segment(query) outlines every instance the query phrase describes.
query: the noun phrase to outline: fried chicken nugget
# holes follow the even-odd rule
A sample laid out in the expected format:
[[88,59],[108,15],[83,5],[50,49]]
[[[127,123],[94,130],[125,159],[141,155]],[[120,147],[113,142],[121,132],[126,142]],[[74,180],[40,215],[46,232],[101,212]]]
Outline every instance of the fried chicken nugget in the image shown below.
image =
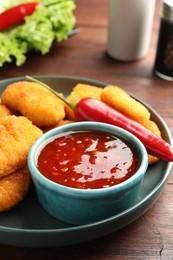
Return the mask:
[[42,131],[37,127],[32,124],[28,119],[22,116],[18,117],[13,115],[14,116],[5,116],[0,118],[0,177],[7,175],[23,167],[26,163],[28,153],[30,148],[35,141],[42,135]]
[[46,127],[54,124],[65,117],[64,102],[62,101],[47,89],[43,86],[37,83],[33,82],[22,81],[20,82],[14,83],[8,86],[2,94],[2,102],[10,108],[10,109],[18,111],[25,116],[35,124],[39,127]]
[[28,169],[26,165],[25,167],[16,172],[0,178],[0,212],[9,210],[10,209],[19,204],[24,198],[30,189],[30,188],[32,185],[32,181],[29,170]]
[[44,133],[50,130],[60,126],[64,126],[63,125],[72,123],[75,121],[67,120],[61,120],[59,121],[55,124],[49,127],[42,129]]
[[144,105],[137,101],[129,95],[122,89],[117,86],[106,86],[103,90],[101,94],[101,100],[106,103],[112,106],[116,109],[130,117],[139,123],[144,122],[150,119],[150,114],[148,110]]
[[2,104],[1,98],[0,100],[0,117],[11,115],[13,115],[13,113],[6,105]]
[[[161,133],[157,125],[154,121],[150,120],[148,120],[142,123],[142,125],[148,129],[156,135],[160,137],[161,137]],[[153,164],[159,161],[159,158],[156,157],[152,155],[148,155],[148,161],[149,165]]]
[[[94,86],[80,83],[75,86],[70,94],[67,98],[68,101],[71,102],[77,103],[83,98],[88,97],[95,98],[100,100],[101,92],[102,92],[102,88],[101,88]],[[75,116],[73,111],[69,106],[65,104],[65,108],[66,114],[67,119],[74,121],[75,121]]]

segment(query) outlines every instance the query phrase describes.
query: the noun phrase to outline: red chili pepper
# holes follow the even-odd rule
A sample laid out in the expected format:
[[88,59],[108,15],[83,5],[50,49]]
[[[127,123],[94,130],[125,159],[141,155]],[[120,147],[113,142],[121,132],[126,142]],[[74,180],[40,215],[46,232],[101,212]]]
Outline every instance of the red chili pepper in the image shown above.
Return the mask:
[[173,161],[173,148],[165,141],[161,138],[157,136],[149,130],[139,123],[135,121],[129,117],[125,115],[103,102],[93,98],[85,98],[81,99],[78,103],[70,103],[55,91],[46,84],[40,81],[29,76],[25,77],[40,84],[44,86],[52,92],[59,98],[62,100],[74,110],[75,116],[78,121],[94,121],[106,123],[114,125],[122,128],[128,131],[136,136],[143,144],[146,148],[149,154],[150,154],[166,161]]
[[143,143],[147,150],[149,154],[153,155],[167,161],[173,161],[173,148],[166,142],[161,138],[157,136],[140,124],[106,104],[101,101],[91,98],[82,98],[76,106],[74,111],[77,121],[95,121],[102,122],[114,125],[122,128],[128,131],[136,136]]
[[23,22],[24,22],[24,20],[25,16],[29,16],[34,12],[36,7],[41,3],[37,2],[28,2],[30,3],[26,3],[15,6],[7,10],[0,14],[0,31],[2,31],[8,29],[13,26],[17,25]]

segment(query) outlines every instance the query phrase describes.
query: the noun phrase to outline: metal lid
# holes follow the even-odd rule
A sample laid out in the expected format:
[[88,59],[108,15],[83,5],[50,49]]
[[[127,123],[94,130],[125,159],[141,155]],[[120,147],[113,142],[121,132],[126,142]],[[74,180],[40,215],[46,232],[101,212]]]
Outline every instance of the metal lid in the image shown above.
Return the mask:
[[170,21],[173,21],[173,0],[164,0],[163,3],[163,9],[162,11],[163,17]]

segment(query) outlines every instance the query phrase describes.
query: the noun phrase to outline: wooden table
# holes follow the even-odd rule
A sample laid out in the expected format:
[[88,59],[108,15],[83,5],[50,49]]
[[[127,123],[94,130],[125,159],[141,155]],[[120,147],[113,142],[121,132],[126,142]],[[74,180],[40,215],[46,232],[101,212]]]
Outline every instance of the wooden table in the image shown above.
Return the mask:
[[[95,79],[117,85],[142,99],[149,104],[163,117],[173,134],[173,82],[167,82],[153,76],[153,67],[155,56],[159,24],[159,15],[160,1],[157,2],[151,42],[148,54],[145,58],[138,61],[128,63],[124,63],[113,60],[106,54],[107,32],[108,6],[108,0],[76,0],[77,7],[75,11],[77,22],[77,26],[81,29],[80,33],[59,44],[55,44],[48,55],[42,56],[38,53],[30,53],[25,64],[18,68],[13,64],[7,64],[2,68],[0,68],[0,79],[19,76],[30,75],[39,75],[43,74],[52,75],[69,75]],[[1,245],[0,248],[0,259],[7,259],[91,259],[148,259],[164,259],[166,260],[173,259],[173,176],[171,176],[162,194],[155,204],[142,216],[131,224],[118,231],[106,236],[93,241],[78,245],[49,249],[39,249],[19,248]]]

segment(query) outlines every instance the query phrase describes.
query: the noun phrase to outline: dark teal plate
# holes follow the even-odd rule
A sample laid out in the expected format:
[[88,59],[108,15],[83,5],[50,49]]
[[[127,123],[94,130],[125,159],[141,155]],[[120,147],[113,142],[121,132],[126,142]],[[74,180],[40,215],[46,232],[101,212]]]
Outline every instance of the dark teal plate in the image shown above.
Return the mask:
[[[7,212],[0,213],[0,243],[2,244],[26,247],[54,247],[75,244],[95,239],[116,231],[132,222],[144,213],[158,198],[167,182],[171,172],[172,164],[161,160],[156,164],[149,167],[143,181],[141,190],[136,204],[117,215],[111,217],[98,222],[80,226],[74,226],[67,224],[52,217],[41,208],[38,201],[34,190],[33,189],[23,201],[23,202],[13,209]],[[102,87],[108,84],[105,83],[82,78],[59,76],[36,76],[42,81],[47,83],[59,92],[63,92],[65,96],[68,95],[74,86],[78,83],[87,83]],[[152,118],[158,125],[162,133],[163,138],[169,143],[172,144],[172,138],[169,129],[161,117],[153,109],[139,99],[139,101],[145,104],[151,112]],[[18,81],[25,80],[25,77],[19,77],[0,81],[0,95],[8,84]]]

